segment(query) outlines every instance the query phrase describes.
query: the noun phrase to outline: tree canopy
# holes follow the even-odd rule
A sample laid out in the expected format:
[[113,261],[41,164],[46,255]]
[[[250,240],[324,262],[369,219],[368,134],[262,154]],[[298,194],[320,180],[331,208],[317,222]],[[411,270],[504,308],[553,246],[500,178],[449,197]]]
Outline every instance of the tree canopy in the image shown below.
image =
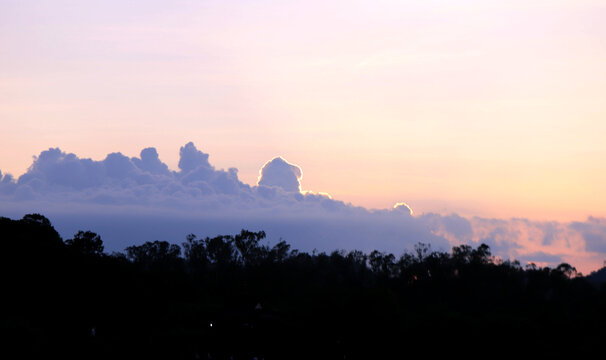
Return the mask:
[[441,346],[432,353],[465,353],[535,351],[545,356],[572,349],[578,354],[588,354],[602,342],[606,317],[606,287],[589,282],[578,274],[572,265],[563,263],[552,269],[531,264],[524,267],[515,261],[499,261],[485,244],[454,246],[450,252],[433,251],[429,244],[418,243],[411,251],[397,255],[376,250],[367,254],[359,250],[305,253],[292,248],[282,239],[272,245],[264,232],[242,231],[236,234],[201,238],[189,233],[180,244],[158,240],[128,246],[123,253],[105,254],[101,236],[89,230],[79,231],[64,243],[47,218],[32,213],[19,220],[0,218],[0,274],[6,302],[0,321],[0,336],[27,356],[58,355],[85,358],[311,358],[380,358],[387,354],[406,357],[411,348]]

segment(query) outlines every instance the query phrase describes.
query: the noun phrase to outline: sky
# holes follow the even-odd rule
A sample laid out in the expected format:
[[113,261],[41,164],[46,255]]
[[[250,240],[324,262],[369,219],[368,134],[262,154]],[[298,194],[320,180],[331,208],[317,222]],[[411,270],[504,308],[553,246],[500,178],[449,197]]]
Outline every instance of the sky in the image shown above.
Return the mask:
[[[27,172],[35,157],[51,147],[102,163],[108,154],[118,152],[132,159],[140,156],[141,149],[153,147],[170,171],[182,173],[179,149],[192,140],[217,169],[237,168],[237,181],[255,188],[262,166],[278,155],[302,169],[301,190],[327,193],[338,201],[367,209],[391,209],[395,203],[406,202],[418,216],[437,213],[442,221],[452,214],[470,219],[504,219],[511,228],[518,218],[533,224],[586,225],[594,236],[606,214],[606,143],[603,139],[606,132],[606,21],[606,4],[602,1],[470,1],[154,1],[0,1],[0,171],[18,178]],[[533,253],[548,250],[554,255],[565,251],[535,247]]]

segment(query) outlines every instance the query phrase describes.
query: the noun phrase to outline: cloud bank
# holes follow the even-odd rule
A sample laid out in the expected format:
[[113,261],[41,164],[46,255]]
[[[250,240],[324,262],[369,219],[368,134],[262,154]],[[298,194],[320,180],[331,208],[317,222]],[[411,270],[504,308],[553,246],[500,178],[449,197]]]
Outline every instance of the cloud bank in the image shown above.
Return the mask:
[[584,222],[561,223],[557,222],[537,222],[524,219],[507,219],[465,218],[456,214],[442,215],[433,213],[414,215],[412,209],[403,202],[396,203],[393,209],[371,210],[333,199],[325,193],[302,192],[302,169],[279,156],[262,165],[257,185],[252,186],[239,181],[237,168],[217,169],[209,162],[209,155],[199,150],[191,142],[181,147],[178,171],[172,171],[161,161],[155,148],[144,148],[138,157],[130,158],[118,152],[109,154],[104,160],[96,161],[52,148],[40,153],[26,172],[17,179],[0,171],[0,216],[19,217],[26,213],[39,212],[49,217],[65,238],[84,228],[100,233],[108,250],[122,250],[125,246],[149,240],[167,240],[179,243],[187,233],[194,232],[203,236],[234,232],[244,228],[266,231],[270,239],[284,238],[298,249],[328,251],[339,249],[383,250],[399,254],[419,242],[430,243],[434,249],[449,250],[453,245],[487,243],[499,257],[552,266],[565,261],[586,272],[599,267],[606,256],[606,220],[591,217]]

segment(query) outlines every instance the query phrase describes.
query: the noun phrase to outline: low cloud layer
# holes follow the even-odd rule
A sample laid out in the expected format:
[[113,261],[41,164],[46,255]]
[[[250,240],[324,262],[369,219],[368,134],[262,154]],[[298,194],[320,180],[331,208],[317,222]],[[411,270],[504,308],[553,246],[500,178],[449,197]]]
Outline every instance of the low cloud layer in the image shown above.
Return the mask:
[[383,250],[399,254],[419,242],[430,243],[434,249],[447,250],[454,245],[487,243],[500,258],[553,266],[565,261],[586,272],[601,266],[606,256],[606,220],[590,217],[587,221],[568,223],[531,221],[526,219],[503,219],[467,218],[456,215],[422,214],[416,216],[408,205],[399,202],[390,210],[371,210],[334,200],[326,194],[301,191],[302,169],[279,156],[269,161],[261,168],[258,184],[252,186],[239,181],[237,168],[217,169],[209,162],[209,155],[199,150],[191,142],[180,148],[179,171],[172,171],[160,159],[155,148],[142,149],[139,157],[130,158],[120,153],[111,153],[102,161],[80,158],[56,148],[48,149],[35,158],[28,171],[17,179],[0,171],[0,216],[19,217],[26,213],[39,212],[49,217],[65,238],[84,228],[100,232],[109,250],[121,250],[128,245],[154,239],[181,242],[185,234],[193,232],[203,236],[234,232],[244,228],[267,231],[270,239],[284,238],[298,249],[328,251],[339,249]]

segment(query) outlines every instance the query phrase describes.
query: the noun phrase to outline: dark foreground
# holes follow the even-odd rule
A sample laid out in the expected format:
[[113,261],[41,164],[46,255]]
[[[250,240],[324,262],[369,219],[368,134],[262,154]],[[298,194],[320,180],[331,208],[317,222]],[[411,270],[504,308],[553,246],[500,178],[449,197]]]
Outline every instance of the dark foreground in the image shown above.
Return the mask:
[[454,247],[450,253],[434,252],[424,243],[399,258],[379,252],[364,254],[358,251],[309,254],[293,250],[283,241],[270,248],[261,242],[266,234],[243,231],[238,235],[199,239],[190,234],[181,247],[157,241],[127,248],[125,253],[104,254],[101,239],[92,232],[80,232],[64,242],[44,216],[33,214],[18,220],[0,218],[0,273],[2,304],[0,319],[1,358],[95,358],[230,359],[407,358],[415,355],[516,356],[532,353],[544,356],[568,354],[579,357],[602,352],[606,331],[606,288],[577,275],[573,267],[564,263],[554,269],[495,261],[486,245]]

